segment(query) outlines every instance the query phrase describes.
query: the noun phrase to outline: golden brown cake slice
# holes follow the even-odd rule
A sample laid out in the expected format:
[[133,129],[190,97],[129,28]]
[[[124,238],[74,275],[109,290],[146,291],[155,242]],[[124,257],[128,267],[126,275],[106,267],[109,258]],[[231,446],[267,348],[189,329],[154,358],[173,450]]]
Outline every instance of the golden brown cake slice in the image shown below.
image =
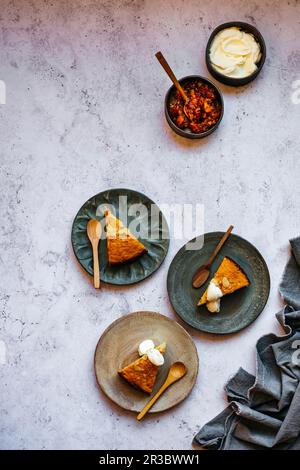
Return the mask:
[[106,223],[106,232],[107,244],[108,260],[110,265],[126,262],[135,258],[148,251],[143,244],[130,232],[128,228],[124,226],[122,222],[117,218],[108,210],[105,211]]
[[[243,271],[241,267],[234,261],[228,257],[224,257],[222,262],[209,284],[214,283],[221,291],[221,296],[227,295],[232,293],[241,288],[248,286],[250,282],[247,276]],[[209,301],[207,297],[209,286],[208,287],[200,299],[198,305],[202,305],[208,303]]]
[[[135,387],[136,387],[147,393],[151,394],[155,383],[159,367],[153,364],[148,358],[147,354],[145,354],[139,358],[135,361],[118,371],[119,375],[121,376],[128,382]],[[161,354],[164,354],[166,350],[166,344],[165,342],[156,347]]]

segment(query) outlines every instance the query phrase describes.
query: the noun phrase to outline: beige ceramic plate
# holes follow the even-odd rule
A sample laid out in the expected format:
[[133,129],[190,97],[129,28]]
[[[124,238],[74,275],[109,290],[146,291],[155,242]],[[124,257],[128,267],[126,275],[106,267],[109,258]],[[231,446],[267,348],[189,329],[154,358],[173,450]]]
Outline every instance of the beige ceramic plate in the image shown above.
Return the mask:
[[191,391],[195,383],[198,371],[198,357],[196,348],[193,341],[187,332],[176,322],[163,315],[153,312],[140,311],[129,314],[113,322],[103,333],[97,345],[94,360],[95,371],[98,384],[104,393],[114,402],[124,409],[139,412],[149,400],[149,395],[134,388],[118,375],[117,371],[138,357],[137,349],[140,342],[148,338],[153,340],[156,346],[164,341],[168,344],[164,364],[159,371],[153,394],[158,390],[166,378],[171,364],[177,361],[182,361],[187,367],[187,374],[178,382],[174,384],[163,394],[150,411],[152,413],[166,410],[176,405],[186,398]]

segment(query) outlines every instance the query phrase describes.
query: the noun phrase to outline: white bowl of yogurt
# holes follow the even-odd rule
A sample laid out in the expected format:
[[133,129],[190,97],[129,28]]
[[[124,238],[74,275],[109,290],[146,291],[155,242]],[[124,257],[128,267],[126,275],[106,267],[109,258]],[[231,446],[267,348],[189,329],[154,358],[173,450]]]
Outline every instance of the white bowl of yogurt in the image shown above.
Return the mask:
[[252,25],[242,22],[229,22],[220,25],[213,31],[209,39],[206,50],[206,61],[207,67],[212,76],[219,81],[227,85],[234,86],[240,86],[248,83],[255,79],[262,69],[266,56],[266,49],[265,42],[260,32]]

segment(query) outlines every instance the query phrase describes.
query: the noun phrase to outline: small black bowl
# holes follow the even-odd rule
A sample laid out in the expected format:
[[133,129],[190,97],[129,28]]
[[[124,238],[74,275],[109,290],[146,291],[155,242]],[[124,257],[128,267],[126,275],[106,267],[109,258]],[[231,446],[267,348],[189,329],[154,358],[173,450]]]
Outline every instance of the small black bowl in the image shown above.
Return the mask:
[[166,119],[169,125],[174,132],[183,137],[191,139],[198,139],[203,138],[209,135],[216,130],[220,123],[222,119],[224,112],[224,103],[223,98],[220,91],[215,84],[208,79],[198,75],[191,75],[182,78],[178,80],[181,85],[193,80],[199,80],[207,84],[213,88],[216,92],[218,97],[219,102],[221,105],[221,113],[218,122],[208,130],[202,133],[194,133],[189,129],[182,129],[177,126],[173,121],[169,113],[169,107],[172,95],[176,92],[175,85],[171,86],[166,95],[165,100],[165,113]]
[[[206,51],[206,64],[208,69],[212,76],[222,83],[231,86],[242,86],[247,84],[254,80],[260,72],[264,64],[266,57],[266,47],[264,39],[260,32],[253,25],[243,22],[236,21],[232,21],[219,25],[211,34],[207,44]],[[245,32],[252,34],[260,46],[261,56],[259,63],[257,64],[257,68],[251,75],[242,78],[238,78],[228,77],[220,73],[215,69],[211,63],[210,58],[210,50],[212,42],[217,34],[222,30],[226,29],[226,28],[236,27]]]

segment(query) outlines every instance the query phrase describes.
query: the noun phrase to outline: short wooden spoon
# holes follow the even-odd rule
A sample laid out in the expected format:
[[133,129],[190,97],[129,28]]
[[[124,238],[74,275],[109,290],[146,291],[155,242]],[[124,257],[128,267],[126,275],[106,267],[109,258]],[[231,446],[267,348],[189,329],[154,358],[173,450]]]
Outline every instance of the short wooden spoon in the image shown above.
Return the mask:
[[168,375],[166,380],[159,390],[146,405],[143,409],[137,416],[137,420],[141,420],[162,394],[170,385],[179,380],[186,374],[187,370],[186,366],[181,362],[175,362],[170,368]]
[[99,266],[98,245],[101,238],[102,230],[101,224],[98,220],[90,219],[87,225],[87,234],[92,246],[93,252],[93,261],[94,283],[94,288],[100,288],[100,275]]
[[158,60],[164,69],[175,86],[180,93],[185,103],[183,109],[186,116],[189,120],[192,120],[191,115],[191,113],[188,106],[189,100],[189,99],[182,87],[178,81],[174,73],[163,55],[160,51],[155,54],[155,55]]
[[208,278],[210,274],[210,266],[229,236],[233,228],[234,228],[232,224],[230,226],[220,241],[211,255],[207,263],[203,265],[198,269],[194,275],[192,282],[192,284],[194,288],[198,288],[202,286],[206,281]]

